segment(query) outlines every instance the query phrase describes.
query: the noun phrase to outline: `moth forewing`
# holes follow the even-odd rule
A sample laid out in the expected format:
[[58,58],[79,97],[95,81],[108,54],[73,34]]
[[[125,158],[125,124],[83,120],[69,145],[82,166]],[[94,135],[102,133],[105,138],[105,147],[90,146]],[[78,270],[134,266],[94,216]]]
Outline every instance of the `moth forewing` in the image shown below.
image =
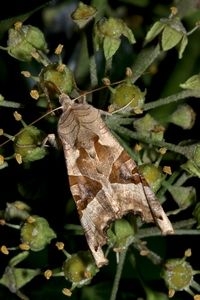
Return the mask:
[[124,216],[129,213],[139,214],[144,222],[153,222],[157,224],[163,234],[173,233],[173,228],[163,209],[145,180],[139,173],[135,162],[125,151],[109,130],[101,117],[101,111],[86,103],[77,103],[64,94],[61,94],[60,99],[63,108],[63,112],[58,123],[58,133],[62,143],[68,173],[70,188],[80,217],[80,221],[85,233],[88,244],[98,267],[108,263],[101,248],[107,243],[106,230],[111,222]]

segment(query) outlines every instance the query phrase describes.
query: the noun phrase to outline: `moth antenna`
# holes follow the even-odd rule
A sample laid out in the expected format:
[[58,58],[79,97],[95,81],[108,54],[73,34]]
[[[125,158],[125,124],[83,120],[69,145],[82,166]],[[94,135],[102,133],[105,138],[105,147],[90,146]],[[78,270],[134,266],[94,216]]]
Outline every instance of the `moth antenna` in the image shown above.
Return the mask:
[[[20,134],[25,130],[26,130],[26,127],[27,127],[31,126],[35,124],[47,116],[51,114],[51,113],[56,111],[62,109],[62,106],[58,106],[60,107],[55,108],[52,110],[46,113],[32,122],[28,124],[25,128],[24,128],[23,128],[13,136],[13,140]],[[0,147],[1,147],[5,145],[11,141],[11,139],[9,139],[7,140],[1,144],[0,143]]]
[[[81,97],[85,97],[90,94],[94,92],[95,92],[99,91],[108,87],[109,86],[103,85],[105,86],[98,87],[92,90],[86,91],[82,91],[82,94],[78,95],[77,97],[73,98],[73,101],[75,101],[81,98]],[[60,107],[55,108],[50,111],[46,113],[29,124],[26,126],[31,126],[38,122],[47,116],[60,109],[62,109],[62,106],[58,106]],[[116,85],[121,83],[125,81],[125,79],[111,83],[110,85]],[[49,97],[48,93],[43,85],[43,90],[47,98],[48,104],[49,102]],[[57,86],[53,84],[54,86],[54,87],[60,96],[62,93],[62,92]],[[0,147],[4,146],[12,140],[9,139],[7,140],[1,144],[0,143]],[[19,134],[25,130],[25,128],[24,128],[21,130],[13,136],[13,139],[19,135]]]
[[132,100],[131,100],[124,106],[112,112],[112,114],[120,113],[122,110],[122,112],[127,108],[130,106],[134,99],[133,97]]

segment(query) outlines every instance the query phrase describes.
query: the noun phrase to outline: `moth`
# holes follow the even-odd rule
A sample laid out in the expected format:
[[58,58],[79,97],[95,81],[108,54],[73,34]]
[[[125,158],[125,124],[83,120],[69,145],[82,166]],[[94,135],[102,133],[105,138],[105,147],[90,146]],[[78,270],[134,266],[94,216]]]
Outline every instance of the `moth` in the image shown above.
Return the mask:
[[170,234],[174,232],[171,224],[162,207],[156,198],[143,176],[139,174],[137,166],[135,162],[114,137],[106,125],[102,118],[102,112],[85,101],[78,102],[69,98],[66,94],[61,94],[59,99],[62,106],[63,112],[58,123],[58,134],[62,143],[68,173],[70,188],[73,197],[79,214],[81,224],[85,233],[86,239],[97,266],[101,267],[109,262],[103,252],[102,247],[107,243],[106,231],[110,223],[117,219],[121,218],[128,213],[138,214],[145,223],[153,222],[157,224],[163,234]]

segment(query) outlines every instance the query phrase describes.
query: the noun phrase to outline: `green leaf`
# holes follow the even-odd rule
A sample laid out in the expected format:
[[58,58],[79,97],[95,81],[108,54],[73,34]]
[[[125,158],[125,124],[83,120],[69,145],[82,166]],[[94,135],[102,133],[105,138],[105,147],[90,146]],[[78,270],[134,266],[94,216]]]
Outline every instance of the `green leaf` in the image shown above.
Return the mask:
[[103,43],[104,54],[106,59],[107,60],[111,58],[115,54],[119,47],[121,43],[120,37],[119,39],[109,37],[105,37]]
[[179,55],[178,54],[179,59],[181,59],[183,55],[183,53],[188,43],[188,39],[186,35],[183,35],[183,37],[181,41],[178,53]]
[[131,44],[137,43],[136,42],[136,41],[133,33],[131,29],[126,26],[123,26],[126,28],[123,30],[123,34],[126,38],[127,36],[127,38]]
[[183,33],[177,31],[169,26],[165,26],[164,30],[163,30],[161,42],[162,43],[162,47],[163,51],[166,51],[176,46],[181,40],[183,36]]
[[15,292],[32,280],[32,279],[40,273],[40,270],[37,269],[17,268],[15,266],[24,260],[29,255],[29,251],[23,251],[14,257],[10,260],[8,266],[7,266],[3,275],[0,279],[0,284],[4,285],[5,286],[13,292]]
[[162,31],[165,26],[166,25],[161,22],[159,21],[155,23],[147,33],[146,37],[145,38],[145,45],[151,41]]
[[184,82],[185,83],[180,84],[180,87],[184,89],[192,89],[197,90],[195,89],[199,90],[200,88],[200,74],[196,74],[198,75],[194,75]]
[[24,259],[28,257],[29,253],[28,251],[24,251],[15,256],[9,261],[9,265],[12,267],[16,266],[18,264],[24,260]]
[[13,292],[15,292],[22,287],[32,280],[35,276],[37,276],[40,272],[39,270],[20,268],[14,268],[8,267],[0,280],[0,283],[8,288]]
[[140,52],[135,61],[132,68],[133,72],[132,83],[134,83],[145,71],[156,59],[159,55],[161,51],[159,45],[155,46],[157,47],[151,47],[145,48]]

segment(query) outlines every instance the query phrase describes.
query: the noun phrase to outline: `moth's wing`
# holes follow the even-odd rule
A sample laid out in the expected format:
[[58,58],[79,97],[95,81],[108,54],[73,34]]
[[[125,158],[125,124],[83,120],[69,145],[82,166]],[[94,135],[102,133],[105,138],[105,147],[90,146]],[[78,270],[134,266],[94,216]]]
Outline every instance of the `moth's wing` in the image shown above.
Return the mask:
[[[107,187],[109,191],[109,182],[105,187],[102,177],[105,178],[100,169],[103,164],[97,162],[95,157],[91,157],[89,153],[93,153],[93,149],[86,150],[82,148],[78,148],[80,156],[77,158],[74,166],[71,159],[67,164],[69,178],[70,188],[77,207],[78,212],[80,217],[80,221],[84,231],[90,249],[98,267],[107,264],[108,260],[106,259],[102,250],[102,246],[107,243],[107,239],[105,231],[111,221],[116,219],[115,211],[115,207],[112,206],[112,198],[107,191]],[[75,151],[68,150],[69,158],[74,155]]]
[[77,105],[73,104],[64,112],[59,123],[58,131],[62,142],[65,155],[69,178],[70,188],[80,216],[80,220],[86,236],[88,244],[98,267],[108,263],[101,248],[107,241],[105,230],[111,222],[122,217],[129,212],[141,214],[142,219],[146,222],[156,222],[163,233],[170,233],[173,229],[161,206],[150,189],[146,182],[139,174],[135,163],[115,139],[101,118],[98,110],[88,105]]
[[[173,233],[173,229],[163,209],[145,180],[138,172],[136,164],[124,150],[115,152],[113,148],[101,144],[99,140],[95,140],[93,144],[94,149],[88,149],[86,150],[82,148],[71,150],[68,149],[68,157],[70,157],[68,164],[68,172],[71,191],[73,196],[80,216],[80,220],[86,236],[89,247],[95,259],[97,266],[102,266],[108,262],[103,253],[102,247],[107,241],[106,230],[111,222],[122,217],[128,213],[139,214],[144,222],[153,222],[158,224],[163,234]],[[90,157],[90,152],[94,152],[98,148],[98,157]]]
[[157,224],[163,234],[169,234],[173,233],[173,229],[171,223],[165,213],[161,205],[153,192],[149,186],[145,179],[139,172],[136,164],[132,158],[123,150],[121,154],[118,159],[114,162],[111,173],[109,179],[113,189],[120,199],[123,199],[121,207],[122,216],[128,212],[132,212],[140,215],[143,221],[148,223],[153,222]]

